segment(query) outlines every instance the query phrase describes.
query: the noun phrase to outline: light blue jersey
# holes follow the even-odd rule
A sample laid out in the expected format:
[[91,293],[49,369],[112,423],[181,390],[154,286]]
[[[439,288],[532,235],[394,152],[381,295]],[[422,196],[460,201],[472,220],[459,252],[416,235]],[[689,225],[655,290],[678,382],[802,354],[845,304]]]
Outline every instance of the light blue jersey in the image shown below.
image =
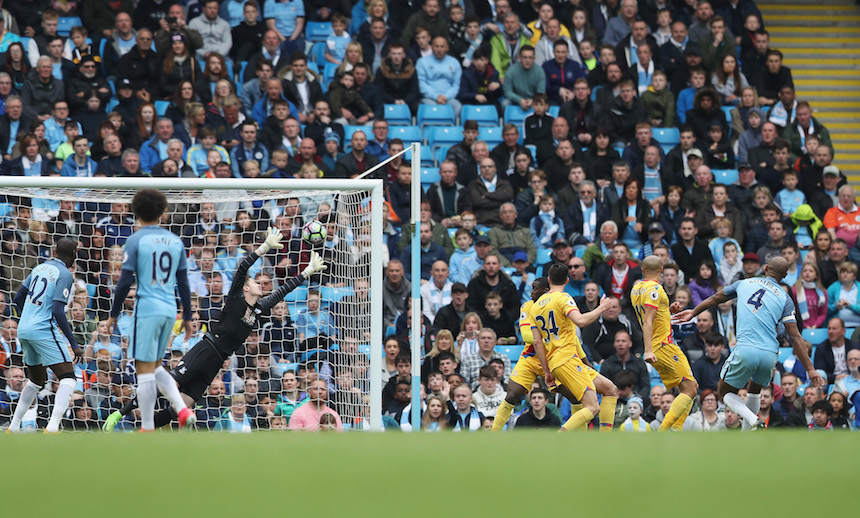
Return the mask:
[[62,333],[58,331],[52,315],[54,301],[67,303],[73,281],[72,276],[65,264],[57,259],[51,259],[34,268],[23,284],[28,291],[18,328],[18,339],[33,341],[51,341],[56,342],[61,340]]
[[779,348],[777,337],[777,324],[796,321],[794,305],[786,293],[774,279],[767,277],[759,277],[742,280],[725,287],[724,292],[729,298],[737,298],[737,345],[761,349],[776,354]]
[[135,315],[148,316],[159,316],[175,318],[177,310],[175,288],[177,275],[187,275],[187,266],[184,246],[180,238],[171,232],[158,226],[146,226],[134,233],[126,242],[124,249],[123,269],[131,272],[135,275],[137,284],[136,292]]

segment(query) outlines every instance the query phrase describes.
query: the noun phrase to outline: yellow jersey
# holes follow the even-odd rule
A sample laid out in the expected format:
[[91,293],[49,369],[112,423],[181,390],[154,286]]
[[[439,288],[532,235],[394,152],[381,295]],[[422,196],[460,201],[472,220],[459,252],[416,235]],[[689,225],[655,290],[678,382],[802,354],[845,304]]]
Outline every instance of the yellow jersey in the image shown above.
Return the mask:
[[644,327],[645,307],[651,307],[657,310],[653,323],[652,344],[652,350],[655,351],[665,344],[675,344],[670,320],[671,316],[669,310],[669,299],[662,285],[652,280],[640,280],[633,286],[630,297],[640,325]]
[[520,314],[519,323],[520,332],[525,344],[524,348],[521,354],[524,357],[530,357],[535,355],[533,343],[534,338],[531,328],[534,324],[530,313],[535,301],[529,300],[521,306],[521,310]]
[[533,305],[531,311],[531,317],[535,327],[539,328],[540,336],[545,345],[548,365],[551,371],[570,360],[577,357],[582,349],[578,338],[576,325],[568,317],[570,312],[579,310],[575,302],[569,294],[561,291],[545,293]]

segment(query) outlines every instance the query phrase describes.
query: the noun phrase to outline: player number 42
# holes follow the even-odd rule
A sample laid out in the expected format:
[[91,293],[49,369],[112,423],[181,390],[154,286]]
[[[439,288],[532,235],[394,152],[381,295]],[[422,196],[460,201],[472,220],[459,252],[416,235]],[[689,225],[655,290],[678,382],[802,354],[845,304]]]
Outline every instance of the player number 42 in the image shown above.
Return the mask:
[[757,312],[763,304],[762,299],[765,293],[765,289],[759,289],[751,295],[747,301],[747,305],[748,304],[754,307],[753,311]]

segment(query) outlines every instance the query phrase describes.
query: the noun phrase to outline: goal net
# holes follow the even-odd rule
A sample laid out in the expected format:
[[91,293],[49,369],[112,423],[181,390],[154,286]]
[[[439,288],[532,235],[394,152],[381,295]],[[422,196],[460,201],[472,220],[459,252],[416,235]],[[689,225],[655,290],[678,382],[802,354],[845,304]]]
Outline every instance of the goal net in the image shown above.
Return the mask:
[[[381,230],[382,182],[378,180],[221,180],[0,177],[0,215],[3,219],[0,259],[0,311],[2,315],[2,358],[10,404],[0,406],[0,426],[8,424],[21,383],[22,350],[16,339],[17,312],[11,299],[34,267],[52,256],[52,244],[64,236],[78,241],[78,258],[73,272],[74,284],[66,312],[77,342],[84,348],[84,361],[76,367],[78,386],[62,426],[66,430],[93,430],[134,395],[135,368],[128,345],[135,299],[132,290],[112,334],[106,324],[122,263],[124,242],[136,229],[129,203],[138,188],[157,188],[166,195],[170,206],[161,223],[184,240],[196,334],[186,338],[179,318],[163,362],[172,369],[217,320],[241,258],[258,247],[270,226],[281,229],[285,249],[272,251],[256,261],[249,272],[266,295],[306,268],[312,249],[320,253],[328,267],[288,294],[268,315],[263,315],[243,347],[227,361],[196,408],[199,429],[260,430],[287,428],[292,412],[308,398],[308,383],[318,377],[327,382],[327,402],[348,429],[379,429],[381,414],[381,382],[371,374],[381,372],[381,298],[369,294],[381,292]],[[44,428],[51,413],[56,382],[48,382],[24,421],[23,430]],[[302,239],[302,226],[316,219],[327,229],[324,243],[313,245]],[[133,412],[121,421],[117,429],[139,428],[139,413]]]

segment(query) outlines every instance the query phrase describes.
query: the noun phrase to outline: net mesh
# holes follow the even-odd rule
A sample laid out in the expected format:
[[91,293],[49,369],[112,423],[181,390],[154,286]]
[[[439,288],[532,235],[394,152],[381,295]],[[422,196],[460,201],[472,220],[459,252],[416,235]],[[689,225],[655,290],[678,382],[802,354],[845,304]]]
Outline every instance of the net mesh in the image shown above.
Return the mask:
[[[320,253],[329,267],[284,297],[238,351],[223,366],[196,408],[199,429],[257,430],[285,428],[293,411],[307,400],[306,387],[315,376],[327,380],[329,407],[337,412],[346,428],[364,428],[369,410],[369,346],[371,327],[369,292],[371,241],[371,218],[367,191],[215,190],[163,190],[170,204],[161,224],[181,237],[186,247],[196,335],[186,340],[178,320],[164,360],[166,368],[172,369],[218,317],[234,273],[244,255],[260,246],[269,225],[280,228],[286,247],[257,260],[249,272],[266,294],[307,267],[312,248]],[[123,260],[122,245],[135,228],[129,209],[134,190],[89,189],[0,188],[0,215],[3,219],[0,283],[2,323],[2,358],[6,383],[6,401],[0,404],[0,427],[9,423],[23,378],[21,345],[16,340],[17,311],[10,301],[32,268],[52,256],[52,243],[62,237],[72,237],[80,243],[67,315],[78,343],[85,349],[84,362],[76,367],[78,386],[62,426],[66,430],[94,430],[134,395],[134,365],[127,348],[134,300],[130,293],[113,334],[107,331],[106,321]],[[47,385],[23,421],[22,430],[44,429],[52,409],[56,381]],[[301,238],[301,228],[310,220],[323,222],[328,232],[324,243],[313,247]],[[131,429],[140,426],[136,410],[120,422],[118,429]],[[167,408],[166,401],[159,399],[159,408]]]

